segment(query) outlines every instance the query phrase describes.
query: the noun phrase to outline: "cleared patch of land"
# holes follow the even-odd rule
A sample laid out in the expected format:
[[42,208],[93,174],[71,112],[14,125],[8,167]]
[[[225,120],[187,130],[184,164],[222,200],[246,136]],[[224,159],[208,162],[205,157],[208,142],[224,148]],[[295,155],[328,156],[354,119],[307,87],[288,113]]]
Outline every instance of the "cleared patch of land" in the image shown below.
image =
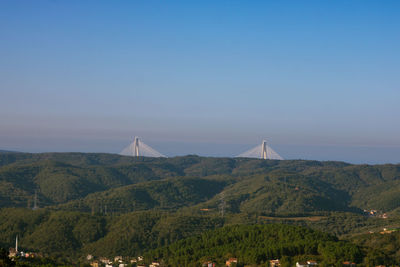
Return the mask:
[[317,216],[299,217],[275,217],[263,216],[259,216],[260,219],[269,220],[281,221],[283,220],[300,221],[319,221],[323,219],[327,219],[329,217],[325,216]]

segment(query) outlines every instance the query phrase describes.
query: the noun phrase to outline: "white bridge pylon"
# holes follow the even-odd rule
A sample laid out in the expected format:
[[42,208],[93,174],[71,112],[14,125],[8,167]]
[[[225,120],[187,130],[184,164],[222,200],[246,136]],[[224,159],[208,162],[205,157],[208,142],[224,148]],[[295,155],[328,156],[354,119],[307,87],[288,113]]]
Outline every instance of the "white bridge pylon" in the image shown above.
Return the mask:
[[237,156],[237,157],[252,158],[266,159],[283,160],[283,158],[269,146],[268,146],[266,141],[264,139],[262,143],[262,144],[255,147]]
[[144,143],[137,137],[135,137],[133,142],[119,153],[121,155],[139,157],[139,156],[148,157],[167,157]]

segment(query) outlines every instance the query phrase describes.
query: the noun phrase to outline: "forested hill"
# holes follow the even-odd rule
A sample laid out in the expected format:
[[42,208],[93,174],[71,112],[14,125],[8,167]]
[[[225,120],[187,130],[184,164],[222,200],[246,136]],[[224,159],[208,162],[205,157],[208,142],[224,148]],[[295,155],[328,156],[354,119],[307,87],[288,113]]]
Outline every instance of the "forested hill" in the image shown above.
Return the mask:
[[367,253],[357,246],[348,242],[338,240],[335,236],[305,228],[295,226],[275,224],[269,225],[237,225],[220,228],[212,231],[208,231],[200,235],[184,239],[165,247],[159,248],[146,254],[146,259],[162,259],[166,266],[200,266],[204,262],[210,261],[217,262],[218,266],[223,266],[225,260],[231,257],[235,257],[238,261],[237,266],[242,266],[252,264],[252,266],[269,266],[269,259],[281,259],[282,266],[295,266],[296,261],[302,261],[313,260],[318,261],[321,266],[335,266],[339,263],[346,261],[361,263]]
[[[296,224],[335,234],[343,238],[351,237],[384,228],[395,229],[400,227],[398,213],[400,209],[400,165],[353,165],[341,162],[327,162],[296,160],[266,160],[239,158],[210,158],[194,156],[167,158],[135,158],[111,154],[83,153],[49,153],[35,154],[6,152],[0,154],[0,247],[12,247],[17,234],[22,249],[64,259],[85,261],[86,254],[111,257],[117,255],[130,256],[147,255],[154,258],[161,257],[172,266],[177,262],[188,260],[197,264],[203,260],[200,256],[214,255],[217,260],[222,260],[221,253],[227,253],[224,258],[235,252],[246,263],[260,264],[271,257],[279,256],[296,258],[311,253],[321,261],[329,262],[340,261],[341,257],[332,256],[343,246],[356,253],[347,255],[348,260],[363,261],[373,261],[378,264],[400,260],[399,256],[390,249],[374,253],[373,241],[363,237],[354,240],[372,249],[371,255],[353,244],[339,242],[335,237],[303,228],[279,228],[297,240],[295,246],[288,246],[284,239],[280,245],[282,254],[275,254],[277,248],[260,242],[268,250],[263,252],[256,248],[246,252],[238,245],[235,251],[225,243],[232,238],[243,244],[253,242],[254,232],[269,235],[276,230],[274,226],[246,228],[236,228],[231,225],[262,225],[274,223]],[[208,241],[217,243],[206,250],[196,245],[199,239],[208,238],[204,231],[214,231]],[[363,209],[374,209],[381,213],[388,212],[389,219],[363,216]],[[302,238],[308,239],[309,234],[319,241],[310,248],[301,243]],[[180,251],[177,246],[184,244],[178,242],[183,242],[191,249]],[[200,252],[188,258],[189,252],[194,250]],[[36,194],[37,208],[32,211]],[[293,250],[300,250],[300,254],[292,254]]]
[[109,154],[87,153],[43,153],[39,154],[19,153],[0,153],[0,207],[32,207],[36,191],[39,206],[46,206],[85,211],[96,211],[107,206],[109,211],[118,212],[127,212],[152,209],[173,210],[184,207],[193,207],[207,209],[216,209],[220,201],[220,196],[223,191],[227,212],[238,213],[243,211],[270,214],[297,214],[321,211],[342,211],[359,212],[363,209],[375,209],[384,212],[395,210],[400,206],[400,165],[353,165],[340,162],[327,162],[296,160],[287,160],[281,161],[238,158],[209,158],[193,156],[166,158],[137,158]]

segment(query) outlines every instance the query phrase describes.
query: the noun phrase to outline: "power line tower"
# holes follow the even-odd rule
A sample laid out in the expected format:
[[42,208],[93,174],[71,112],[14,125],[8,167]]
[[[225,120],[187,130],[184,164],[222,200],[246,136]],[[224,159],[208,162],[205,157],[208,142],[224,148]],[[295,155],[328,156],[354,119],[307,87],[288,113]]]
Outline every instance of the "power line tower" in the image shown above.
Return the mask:
[[35,190],[34,202],[34,206],[33,206],[32,210],[37,210],[38,209],[37,200],[37,190]]
[[219,211],[219,212],[222,218],[223,216],[224,218],[226,204],[225,199],[225,195],[223,191],[220,195]]

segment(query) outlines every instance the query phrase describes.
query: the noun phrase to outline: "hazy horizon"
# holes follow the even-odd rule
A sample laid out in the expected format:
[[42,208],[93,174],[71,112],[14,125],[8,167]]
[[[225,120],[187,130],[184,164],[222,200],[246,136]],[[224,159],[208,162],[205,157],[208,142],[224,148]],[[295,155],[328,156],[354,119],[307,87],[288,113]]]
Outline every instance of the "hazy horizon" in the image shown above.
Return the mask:
[[117,153],[130,143],[133,136],[139,136],[146,143],[168,156],[194,154],[205,156],[236,156],[267,139],[272,148],[287,159],[339,160],[354,163],[400,163],[400,104],[400,34],[399,1],[309,1],[259,2],[203,1],[199,2],[161,1],[144,2],[106,1],[7,1],[0,2],[0,58],[0,149],[30,152],[60,152],[65,151]]
[[[308,160],[331,161],[341,161],[354,164],[400,164],[400,148],[396,147],[376,147],[356,146],[316,145],[312,146],[287,144],[270,144],[274,150],[286,160]],[[259,144],[199,143],[175,142],[160,143],[160,142],[146,143],[161,153],[169,157],[180,156],[193,155],[213,157],[235,157]],[[105,153],[118,154],[130,143],[125,143],[121,141],[116,141],[105,144],[101,142],[97,143],[98,150],[90,150],[88,144],[76,142],[75,144],[71,144],[71,149],[66,150],[59,146],[51,142],[49,148],[36,148],[32,147],[24,149],[6,149],[0,148],[0,150],[6,150],[18,152],[35,153],[68,152],[95,153]]]

